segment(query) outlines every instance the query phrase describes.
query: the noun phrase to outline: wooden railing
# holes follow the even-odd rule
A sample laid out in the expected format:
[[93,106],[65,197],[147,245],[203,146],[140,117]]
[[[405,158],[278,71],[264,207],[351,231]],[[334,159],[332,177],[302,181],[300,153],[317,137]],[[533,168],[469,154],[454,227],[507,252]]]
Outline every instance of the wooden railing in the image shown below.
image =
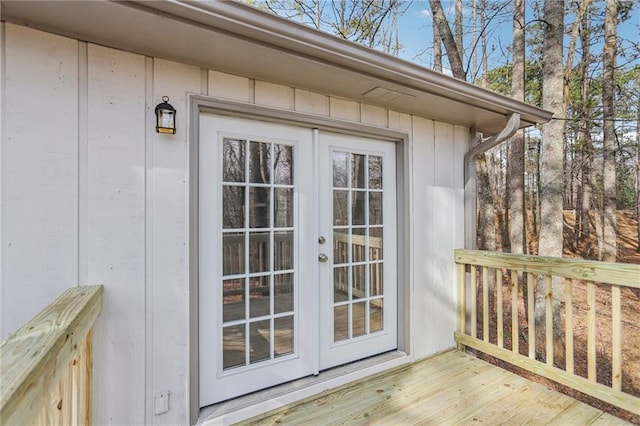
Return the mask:
[[0,349],[0,418],[2,425],[30,425],[34,424],[89,425],[91,420],[91,338],[93,325],[102,308],[102,285],[70,288],[3,343]]
[[[500,253],[472,250],[456,250],[458,305],[458,329],[455,334],[455,340],[460,347],[469,347],[547,378],[640,416],[640,378],[638,374],[640,351],[637,341],[640,329],[633,312],[640,302],[640,265],[625,264]],[[561,289],[554,300],[554,286]],[[536,329],[536,308],[540,319]],[[626,309],[623,316],[623,302]]]

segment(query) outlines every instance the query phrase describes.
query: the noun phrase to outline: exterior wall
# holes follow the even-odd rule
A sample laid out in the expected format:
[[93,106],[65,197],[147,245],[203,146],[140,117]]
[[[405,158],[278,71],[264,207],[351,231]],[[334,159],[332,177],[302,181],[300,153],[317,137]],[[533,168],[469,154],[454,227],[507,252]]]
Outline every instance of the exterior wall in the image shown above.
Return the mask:
[[[184,424],[188,422],[187,394],[189,369],[188,254],[188,92],[308,113],[384,128],[397,129],[409,134],[411,234],[413,256],[411,276],[411,357],[418,358],[452,347],[455,325],[453,248],[463,246],[463,158],[469,138],[467,129],[364,104],[99,46],[3,22],[1,33],[1,186],[1,296],[0,337],[4,339],[69,286],[103,283],[105,287],[103,311],[94,333],[94,423],[99,424]],[[155,134],[154,107],[165,94],[178,111],[176,136]],[[166,390],[171,391],[170,412],[157,416],[153,414],[153,394]]]

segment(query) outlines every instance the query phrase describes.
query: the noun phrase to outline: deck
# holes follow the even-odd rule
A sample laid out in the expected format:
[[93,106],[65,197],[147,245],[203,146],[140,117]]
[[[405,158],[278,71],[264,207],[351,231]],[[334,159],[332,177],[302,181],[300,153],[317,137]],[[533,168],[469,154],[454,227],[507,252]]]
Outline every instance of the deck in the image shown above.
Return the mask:
[[291,425],[362,424],[395,425],[463,424],[481,423],[494,424],[555,424],[559,425],[578,424],[628,424],[622,420],[562,394],[456,350],[452,350],[427,359],[380,374],[324,393],[296,404],[287,406],[248,420],[243,425]]

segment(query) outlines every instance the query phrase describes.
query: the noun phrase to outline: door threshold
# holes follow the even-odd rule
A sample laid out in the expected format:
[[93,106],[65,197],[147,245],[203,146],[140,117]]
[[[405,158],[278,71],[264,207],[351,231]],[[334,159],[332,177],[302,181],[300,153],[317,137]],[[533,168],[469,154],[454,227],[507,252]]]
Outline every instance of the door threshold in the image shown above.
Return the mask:
[[301,402],[307,398],[314,396],[320,393],[410,362],[410,357],[405,353],[398,351],[391,351],[324,371],[316,376],[310,376],[279,385],[226,401],[202,408],[196,425],[229,425],[296,402]]

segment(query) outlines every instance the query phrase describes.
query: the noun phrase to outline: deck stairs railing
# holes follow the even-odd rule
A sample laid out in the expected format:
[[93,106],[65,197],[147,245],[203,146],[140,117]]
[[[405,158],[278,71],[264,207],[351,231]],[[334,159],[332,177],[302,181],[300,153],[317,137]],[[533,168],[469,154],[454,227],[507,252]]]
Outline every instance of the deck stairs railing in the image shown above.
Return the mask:
[[101,311],[103,286],[71,287],[0,345],[0,420],[3,425],[29,425],[33,424],[88,425],[91,421],[91,408],[92,330],[97,317]]
[[[459,346],[471,348],[542,376],[640,416],[640,379],[637,368],[624,364],[628,359],[640,363],[640,347],[637,343],[639,327],[636,318],[630,318],[631,305],[640,303],[640,265],[533,256],[460,249],[454,255],[457,268],[458,324],[455,339]],[[536,308],[539,316],[536,326]]]

